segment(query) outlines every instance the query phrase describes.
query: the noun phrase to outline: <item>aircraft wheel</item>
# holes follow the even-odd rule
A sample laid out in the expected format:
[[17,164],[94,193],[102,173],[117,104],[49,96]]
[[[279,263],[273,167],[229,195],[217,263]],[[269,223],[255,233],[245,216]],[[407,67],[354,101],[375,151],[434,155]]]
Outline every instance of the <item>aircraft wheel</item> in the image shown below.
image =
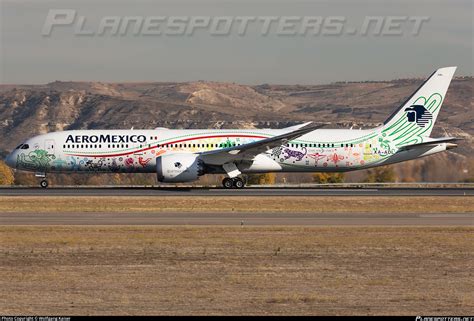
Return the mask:
[[48,182],[47,180],[43,180],[40,182],[40,186],[43,188],[47,188],[48,186]]
[[238,178],[234,178],[233,182],[233,186],[239,189],[243,188],[245,185],[244,181],[241,178],[237,177]]
[[231,178],[227,177],[223,179],[222,183],[223,187],[229,189],[227,188],[232,188],[233,186],[233,182]]

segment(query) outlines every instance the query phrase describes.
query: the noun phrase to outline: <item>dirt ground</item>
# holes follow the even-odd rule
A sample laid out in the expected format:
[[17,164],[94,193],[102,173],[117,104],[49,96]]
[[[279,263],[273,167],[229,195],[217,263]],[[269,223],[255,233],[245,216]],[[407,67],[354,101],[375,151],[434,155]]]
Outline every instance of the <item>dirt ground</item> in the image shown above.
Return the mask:
[[145,227],[103,226],[81,227],[56,226],[42,227],[0,226],[0,314],[12,315],[139,314],[354,314],[454,315],[472,314],[474,307],[474,227],[189,227],[173,227],[151,226]]
[[89,196],[0,196],[0,212],[19,213],[27,212],[32,213],[40,212],[44,213],[85,212],[213,212],[279,212],[346,213],[405,213],[472,213],[474,206],[474,197],[430,196],[410,197],[410,202],[407,202],[406,196],[389,196],[385,197],[361,196],[339,196],[335,197],[319,196],[271,196],[261,197],[243,196],[221,197],[195,196],[191,197],[173,196],[119,196],[115,197]]

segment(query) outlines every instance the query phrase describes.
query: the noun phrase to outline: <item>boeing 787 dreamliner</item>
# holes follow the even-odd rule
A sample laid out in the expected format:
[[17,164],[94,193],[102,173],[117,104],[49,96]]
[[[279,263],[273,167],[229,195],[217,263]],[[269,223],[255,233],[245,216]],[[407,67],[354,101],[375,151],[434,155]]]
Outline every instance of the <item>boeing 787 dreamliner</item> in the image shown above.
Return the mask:
[[225,188],[243,188],[245,183],[240,174],[247,173],[288,172],[340,172],[358,170],[410,160],[444,151],[457,146],[454,137],[431,138],[431,133],[456,67],[447,67],[436,70],[382,125],[375,128],[362,130],[334,129],[321,129],[310,122],[282,129],[252,129],[248,130],[228,129],[175,130],[162,128],[151,130],[78,130],[47,133],[27,139],[8,155],[6,161],[9,166],[18,170],[33,171],[42,179],[40,184],[43,188],[49,186],[46,177],[47,173],[91,172],[96,173],[156,173],[159,182],[191,182],[206,174],[227,174],[222,183]]

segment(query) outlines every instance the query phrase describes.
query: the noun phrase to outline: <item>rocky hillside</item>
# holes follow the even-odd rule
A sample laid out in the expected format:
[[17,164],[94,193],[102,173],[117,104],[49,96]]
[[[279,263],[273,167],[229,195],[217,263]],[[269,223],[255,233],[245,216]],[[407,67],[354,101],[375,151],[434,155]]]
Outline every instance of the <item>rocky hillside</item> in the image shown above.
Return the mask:
[[[44,85],[0,85],[0,135],[5,138],[0,141],[0,153],[4,155],[22,140],[33,135],[57,130],[107,128],[152,128],[159,127],[182,128],[231,128],[282,127],[305,121],[325,123],[327,128],[370,127],[381,123],[424,80],[420,79],[409,79],[381,82],[344,82],[325,85],[270,85],[248,86],[231,83],[205,82],[171,83],[111,83],[89,82],[55,82]],[[467,164],[474,155],[473,139],[474,135],[474,113],[472,96],[474,80],[471,76],[453,80],[438,120],[435,135],[452,135],[465,138],[460,147],[443,155],[433,156],[426,166],[436,167],[441,172],[418,177],[415,179],[441,180],[460,179],[467,175]],[[460,174],[455,177],[444,177],[442,166],[458,166]]]

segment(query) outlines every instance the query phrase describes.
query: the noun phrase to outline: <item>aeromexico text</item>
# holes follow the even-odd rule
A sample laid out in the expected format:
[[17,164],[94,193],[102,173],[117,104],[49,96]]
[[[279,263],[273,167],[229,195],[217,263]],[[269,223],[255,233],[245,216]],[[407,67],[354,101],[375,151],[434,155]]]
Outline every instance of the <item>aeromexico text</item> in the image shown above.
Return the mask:
[[106,135],[68,135],[67,140],[66,138],[66,143],[77,143],[75,144],[82,143],[143,143],[147,140],[145,135],[112,135],[108,134]]

